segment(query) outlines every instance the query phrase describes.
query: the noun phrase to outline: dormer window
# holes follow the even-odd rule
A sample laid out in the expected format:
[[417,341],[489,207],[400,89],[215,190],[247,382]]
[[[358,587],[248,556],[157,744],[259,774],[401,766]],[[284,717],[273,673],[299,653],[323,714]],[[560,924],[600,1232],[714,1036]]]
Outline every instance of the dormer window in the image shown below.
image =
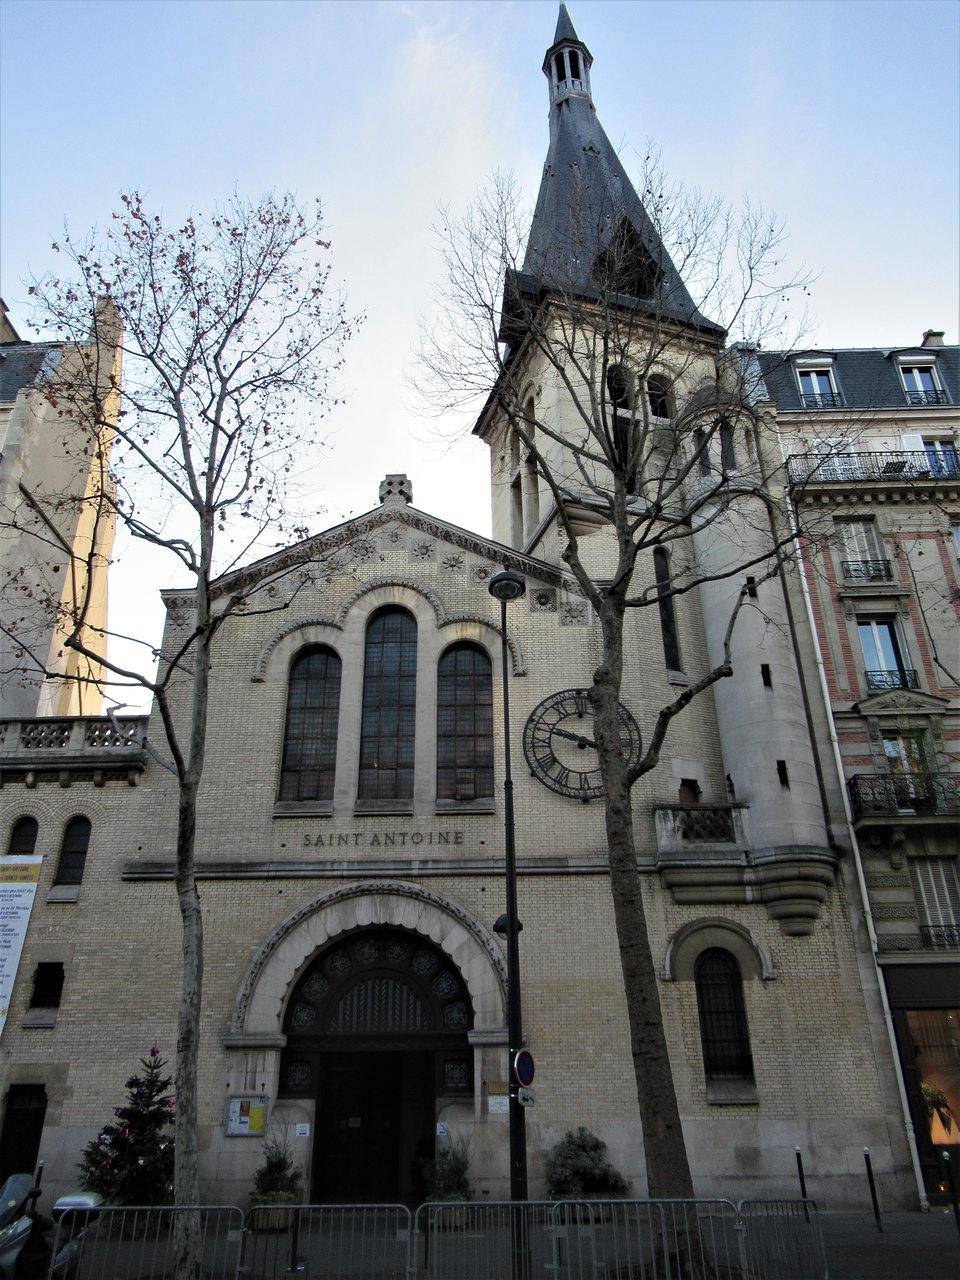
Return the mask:
[[797,373],[801,401],[804,409],[817,409],[841,407],[843,402],[834,382],[833,371],[830,365],[799,367]]
[[937,405],[947,403],[947,398],[940,384],[935,364],[914,364],[900,364],[900,373],[907,401],[910,405]]

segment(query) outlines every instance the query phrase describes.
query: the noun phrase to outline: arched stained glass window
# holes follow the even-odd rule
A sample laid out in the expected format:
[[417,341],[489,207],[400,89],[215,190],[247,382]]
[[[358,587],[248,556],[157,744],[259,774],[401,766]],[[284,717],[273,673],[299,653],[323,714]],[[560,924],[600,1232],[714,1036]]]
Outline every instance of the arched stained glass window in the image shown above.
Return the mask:
[[441,800],[468,801],[493,796],[492,668],[489,656],[479,645],[465,642],[451,646],[441,657],[438,666],[437,707],[437,798]]
[[34,853],[38,834],[38,820],[31,816],[24,816],[17,820],[12,829],[7,852],[8,856],[29,856]]
[[365,647],[358,800],[372,802],[408,801],[413,798],[416,700],[417,627],[411,614],[399,607],[387,607],[374,614],[367,628]]
[[70,820],[65,827],[57,869],[55,883],[59,885],[77,885],[82,882],[91,833],[91,822],[85,817],[79,816]]
[[282,767],[279,791],[279,801],[320,802],[332,802],[335,775],[341,672],[341,660],[334,651],[324,646],[311,646],[297,655],[290,669]]
[[743,993],[742,977],[735,957],[727,949],[711,948],[702,952],[696,961],[694,972],[705,1075],[708,1081],[723,1079],[753,1080],[753,1067]]

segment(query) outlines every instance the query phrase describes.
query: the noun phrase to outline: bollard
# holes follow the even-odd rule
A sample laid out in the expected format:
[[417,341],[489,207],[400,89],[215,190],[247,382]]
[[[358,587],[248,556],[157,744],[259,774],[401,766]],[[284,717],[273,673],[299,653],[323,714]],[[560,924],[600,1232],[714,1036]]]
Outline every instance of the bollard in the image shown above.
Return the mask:
[[806,1203],[807,1199],[807,1193],[805,1181],[805,1177],[800,1146],[796,1146],[795,1151],[801,1196],[804,1202],[804,1211],[805,1219],[809,1224],[810,1218],[809,1213],[809,1209]]
[[869,1186],[872,1202],[876,1225],[878,1232],[882,1232],[883,1229],[874,1176],[870,1157],[869,1148],[864,1147],[864,1156]]
[[943,1150],[942,1155],[948,1187],[958,1233],[960,1235],[960,1205],[958,1205],[958,1194],[949,1152]]

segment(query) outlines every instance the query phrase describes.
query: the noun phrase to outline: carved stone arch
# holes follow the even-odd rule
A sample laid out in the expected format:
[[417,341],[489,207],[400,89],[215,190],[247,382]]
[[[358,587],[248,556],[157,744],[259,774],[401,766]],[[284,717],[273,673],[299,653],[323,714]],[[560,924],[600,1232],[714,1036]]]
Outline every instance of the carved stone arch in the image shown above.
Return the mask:
[[[451,629],[453,634],[443,636],[444,649],[455,643],[462,641],[471,641],[480,645],[487,650],[492,660],[496,659],[496,649],[499,645],[500,639],[499,626],[491,620],[475,615],[460,615],[449,617],[442,623],[441,631]],[[516,676],[523,676],[527,674],[518,642],[508,631],[507,644],[510,655],[512,674]]]
[[299,649],[311,644],[325,644],[338,651],[342,629],[334,619],[329,617],[313,617],[292,623],[277,631],[261,649],[254,663],[250,682],[260,683],[265,681],[268,669],[276,661],[282,662],[285,675],[291,659]]
[[443,626],[445,614],[442,603],[432,590],[413,580],[389,578],[378,578],[367,582],[358,587],[341,602],[336,614],[336,625],[343,627],[350,612],[363,598],[371,593],[377,593],[377,598],[369,603],[368,612],[372,613],[375,609],[385,605],[398,605],[409,609],[421,620],[423,601],[428,604],[433,613],[437,627]]
[[474,1030],[500,1030],[506,1022],[506,975],[504,957],[493,936],[471,915],[448,898],[403,881],[378,881],[345,885],[298,909],[275,928],[250,962],[236,995],[227,1041],[232,1046],[281,1043],[285,1006],[296,982],[317,952],[332,940],[353,929],[371,925],[400,927],[423,935],[446,954],[462,976],[472,1004]]
[[773,980],[778,976],[767,948],[744,926],[736,922],[720,918],[701,918],[687,924],[674,933],[668,944],[664,961],[663,975],[666,980],[693,981],[695,963],[698,955],[710,948],[721,948],[731,953],[737,960],[744,980]]

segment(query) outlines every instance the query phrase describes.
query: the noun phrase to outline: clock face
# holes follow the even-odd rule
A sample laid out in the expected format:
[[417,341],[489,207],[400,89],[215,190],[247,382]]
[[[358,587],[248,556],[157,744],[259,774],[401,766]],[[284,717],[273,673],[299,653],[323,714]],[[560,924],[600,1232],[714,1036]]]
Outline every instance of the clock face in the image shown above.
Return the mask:
[[[602,796],[603,790],[593,727],[593,710],[586,689],[572,689],[558,692],[543,700],[528,717],[523,736],[524,754],[532,774],[554,793],[587,801]],[[640,730],[630,712],[621,703],[618,710],[621,746],[631,766],[639,759],[641,748]]]

